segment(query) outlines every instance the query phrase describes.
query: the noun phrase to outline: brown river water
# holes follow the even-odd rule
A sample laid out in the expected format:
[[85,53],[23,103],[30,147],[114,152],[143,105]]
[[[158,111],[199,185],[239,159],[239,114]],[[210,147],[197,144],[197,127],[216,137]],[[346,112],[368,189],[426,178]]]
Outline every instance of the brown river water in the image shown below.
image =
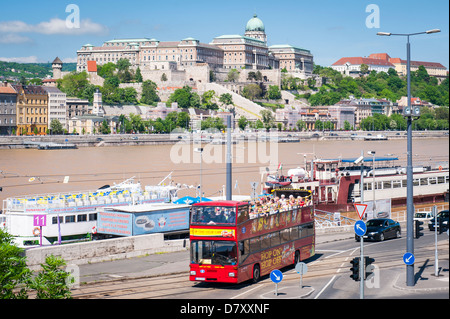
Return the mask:
[[[158,183],[171,172],[173,182],[195,186],[199,184],[201,170],[204,196],[219,196],[226,182],[226,145],[203,144],[202,162],[199,153],[193,150],[201,145],[177,145],[166,145],[99,147],[90,147],[68,150],[0,149],[0,186],[3,190],[0,194],[0,201],[8,197],[37,194],[56,193],[84,190],[94,190],[106,184],[118,183],[132,176],[143,185],[153,185]],[[312,159],[314,153],[317,158],[358,158],[363,150],[366,157],[368,151],[376,151],[376,156],[397,156],[401,165],[406,165],[406,139],[393,139],[386,141],[338,140],[305,140],[295,143],[243,143],[233,145],[233,165],[232,186],[233,194],[247,195],[251,190],[250,182],[261,182],[261,174],[272,160],[271,168],[276,168],[280,162],[284,173],[290,168],[304,167],[304,162]],[[448,163],[449,153],[449,137],[413,139],[413,165],[427,164],[431,162]],[[179,197],[187,195],[196,196],[195,188],[179,192]],[[63,184],[64,176],[69,176],[69,182]]]

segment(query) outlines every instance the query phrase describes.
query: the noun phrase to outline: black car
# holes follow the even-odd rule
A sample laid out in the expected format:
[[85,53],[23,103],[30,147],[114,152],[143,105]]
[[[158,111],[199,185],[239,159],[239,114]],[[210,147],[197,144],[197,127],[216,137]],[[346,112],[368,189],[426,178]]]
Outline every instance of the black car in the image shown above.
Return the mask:
[[[444,211],[440,211],[437,215],[437,229],[439,230],[441,220],[442,218],[442,223],[443,227],[442,231],[444,231],[448,229],[449,217],[449,210],[442,210]],[[429,222],[428,226],[430,231],[434,231],[435,229],[435,218],[432,218]]]
[[[365,239],[378,241],[382,241],[389,238],[396,238],[400,237],[401,233],[401,228],[399,223],[391,219],[383,218],[377,219],[372,219],[366,222],[367,229],[366,234],[362,237]],[[355,240],[359,241],[361,236],[355,235]]]

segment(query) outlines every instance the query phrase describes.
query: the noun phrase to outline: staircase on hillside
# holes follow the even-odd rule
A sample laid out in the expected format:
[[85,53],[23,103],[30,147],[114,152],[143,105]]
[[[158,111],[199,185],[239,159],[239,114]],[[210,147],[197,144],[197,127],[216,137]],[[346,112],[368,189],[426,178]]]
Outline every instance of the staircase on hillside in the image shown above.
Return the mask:
[[228,93],[232,95],[233,102],[235,106],[236,118],[243,116],[249,120],[254,120],[261,119],[260,111],[265,109],[265,108],[249,100],[217,83],[205,83],[200,86],[200,84],[198,89],[205,92],[209,90],[215,90],[217,97],[225,93]]

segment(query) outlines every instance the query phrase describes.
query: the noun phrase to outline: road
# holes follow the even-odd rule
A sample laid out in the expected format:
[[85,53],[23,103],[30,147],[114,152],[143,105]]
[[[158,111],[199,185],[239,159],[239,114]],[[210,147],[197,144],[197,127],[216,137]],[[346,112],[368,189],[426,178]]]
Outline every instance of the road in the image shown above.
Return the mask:
[[[217,299],[236,300],[261,299],[359,299],[359,283],[350,278],[350,260],[359,255],[359,243],[352,238],[316,244],[316,255],[307,261],[308,271],[303,277],[303,288],[300,288],[300,278],[293,267],[282,268],[284,279],[278,286],[278,296],[274,295],[275,285],[267,275],[257,284],[245,283],[234,285],[211,283],[198,283],[188,281],[188,252],[183,252],[136,258],[134,262],[119,261],[109,264],[89,265],[81,268],[85,279],[89,277],[89,268],[104,267],[105,279],[110,281],[80,285],[79,289],[73,290],[73,297],[83,299],[87,298],[140,299],[185,299],[194,300]],[[406,287],[406,269],[402,259],[406,246],[406,236],[381,242],[364,242],[364,254],[375,258],[376,276],[366,282],[365,299],[429,298],[438,299],[448,299],[449,257],[448,235],[445,233],[438,236],[439,248],[439,264],[441,277],[436,278],[431,276],[434,271],[434,233],[424,229],[424,236],[415,241],[415,269],[417,282],[415,287]],[[148,271],[138,273],[138,269],[148,265]],[[134,274],[141,278],[129,279],[124,276]],[[348,233],[347,238],[353,235]]]

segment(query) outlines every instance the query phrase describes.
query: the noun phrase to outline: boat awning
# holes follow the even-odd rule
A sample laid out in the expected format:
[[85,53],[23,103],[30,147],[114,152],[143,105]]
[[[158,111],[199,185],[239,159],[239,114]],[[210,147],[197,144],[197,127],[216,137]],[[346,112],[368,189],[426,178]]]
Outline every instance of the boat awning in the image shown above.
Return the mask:
[[[384,161],[391,161],[398,160],[398,158],[396,157],[375,157],[375,162]],[[356,161],[358,159],[356,158],[347,158],[345,159],[341,159],[341,162],[352,163]],[[371,162],[373,161],[373,157],[364,157],[364,162]]]

